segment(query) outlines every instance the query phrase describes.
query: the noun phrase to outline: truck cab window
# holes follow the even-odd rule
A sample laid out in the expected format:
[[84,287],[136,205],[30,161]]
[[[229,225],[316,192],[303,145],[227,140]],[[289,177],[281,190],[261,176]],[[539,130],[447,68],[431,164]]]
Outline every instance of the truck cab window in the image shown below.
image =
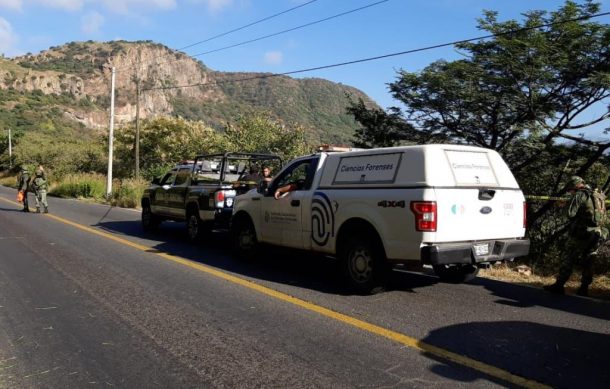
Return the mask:
[[278,188],[289,184],[293,184],[296,186],[296,190],[309,190],[311,187],[316,166],[317,166],[318,158],[311,158],[313,159],[302,160],[295,163],[284,171],[274,182],[274,188]]
[[169,172],[161,179],[160,184],[162,186],[167,185],[171,185],[173,184],[176,173],[175,171],[173,172]]

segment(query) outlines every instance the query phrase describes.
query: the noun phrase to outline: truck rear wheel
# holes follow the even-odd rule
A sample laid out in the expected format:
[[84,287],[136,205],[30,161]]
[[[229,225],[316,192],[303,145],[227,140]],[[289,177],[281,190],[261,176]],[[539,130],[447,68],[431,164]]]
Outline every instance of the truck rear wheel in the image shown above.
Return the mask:
[[233,252],[236,257],[243,260],[251,260],[256,256],[259,244],[257,238],[255,229],[253,224],[251,221],[244,218],[240,218],[234,222],[231,229],[233,244]]
[[153,214],[150,205],[146,203],[142,208],[141,218],[143,230],[147,232],[156,231],[161,221],[159,217]]
[[433,269],[435,273],[440,279],[441,281],[449,283],[461,283],[470,281],[474,279],[478,273],[479,269],[475,266],[471,265],[434,265]]
[[383,290],[389,271],[389,267],[386,263],[380,247],[368,238],[363,236],[356,236],[351,238],[341,246],[339,254],[343,269],[344,278],[349,288],[359,294],[372,294],[377,293]]

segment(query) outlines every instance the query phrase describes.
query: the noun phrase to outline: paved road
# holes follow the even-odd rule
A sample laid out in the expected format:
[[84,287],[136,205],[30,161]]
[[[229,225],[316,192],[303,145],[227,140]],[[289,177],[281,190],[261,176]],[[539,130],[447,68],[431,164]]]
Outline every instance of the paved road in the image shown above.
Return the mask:
[[235,261],[228,254],[226,237],[215,235],[213,241],[199,245],[187,244],[182,224],[164,222],[158,234],[144,234],[139,225],[139,212],[50,197],[50,215],[20,213],[14,190],[0,186],[0,388],[68,388],[101,387],[140,388],[251,387],[507,387],[607,387],[610,380],[610,303],[585,298],[552,296],[535,289],[482,279],[463,285],[442,284],[430,275],[395,271],[389,291],[373,296],[353,296],[336,286],[334,261],[287,251],[271,251],[266,257],[250,263]]

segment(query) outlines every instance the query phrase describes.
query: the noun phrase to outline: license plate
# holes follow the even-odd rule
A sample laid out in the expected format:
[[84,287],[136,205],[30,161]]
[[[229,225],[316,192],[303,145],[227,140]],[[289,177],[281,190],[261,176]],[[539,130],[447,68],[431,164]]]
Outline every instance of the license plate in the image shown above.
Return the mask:
[[473,246],[475,254],[476,255],[478,256],[487,255],[489,254],[489,245],[486,243],[482,244],[476,244]]

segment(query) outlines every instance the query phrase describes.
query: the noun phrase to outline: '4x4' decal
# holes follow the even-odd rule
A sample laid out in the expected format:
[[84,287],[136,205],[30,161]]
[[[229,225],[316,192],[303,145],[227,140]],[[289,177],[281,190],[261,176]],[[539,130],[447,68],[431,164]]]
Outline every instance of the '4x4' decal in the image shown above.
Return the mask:
[[404,200],[398,201],[391,201],[383,200],[385,201],[380,201],[377,205],[384,208],[392,208],[396,207],[405,208],[406,204]]

